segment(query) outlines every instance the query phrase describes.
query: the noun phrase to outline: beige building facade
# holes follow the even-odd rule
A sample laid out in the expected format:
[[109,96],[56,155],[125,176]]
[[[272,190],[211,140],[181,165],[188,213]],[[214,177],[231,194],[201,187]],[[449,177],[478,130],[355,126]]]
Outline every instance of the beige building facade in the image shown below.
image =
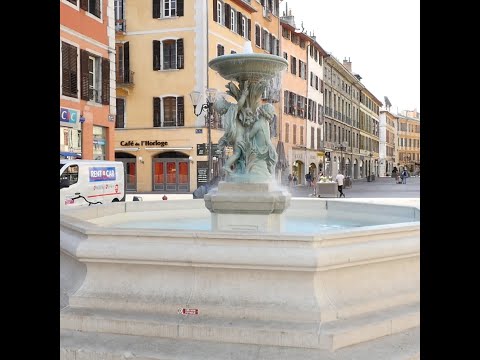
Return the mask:
[[380,129],[379,134],[379,176],[391,176],[392,170],[396,167],[398,171],[398,168],[396,154],[396,147],[397,129],[396,129],[398,117],[394,115],[388,110],[381,110],[379,117],[379,125]]
[[[218,94],[224,92],[227,81],[208,68],[208,62],[217,56],[243,51],[246,42],[250,41],[254,52],[279,54],[279,32],[278,1],[263,1],[219,0],[213,1],[193,0],[189,1],[151,0],[128,1],[116,0],[115,5],[116,28],[117,98],[117,110],[115,136],[115,158],[124,162],[127,173],[127,192],[142,192],[189,193],[219,175],[219,170],[226,155],[218,152],[216,145],[223,134],[223,125],[219,116],[205,110],[200,113],[206,101],[206,89],[216,89]],[[191,91],[199,91],[203,94],[195,113],[190,96]],[[209,143],[213,145],[210,159],[208,155]]]

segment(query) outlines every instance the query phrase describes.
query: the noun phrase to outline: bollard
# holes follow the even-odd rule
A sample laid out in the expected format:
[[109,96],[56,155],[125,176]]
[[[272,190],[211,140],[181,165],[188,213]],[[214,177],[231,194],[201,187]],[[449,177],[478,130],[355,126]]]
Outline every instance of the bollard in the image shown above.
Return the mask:
[[162,198],[162,200],[167,200],[168,199],[166,195],[165,194]]
[[143,201],[143,198],[142,197],[134,196],[133,199],[133,201]]

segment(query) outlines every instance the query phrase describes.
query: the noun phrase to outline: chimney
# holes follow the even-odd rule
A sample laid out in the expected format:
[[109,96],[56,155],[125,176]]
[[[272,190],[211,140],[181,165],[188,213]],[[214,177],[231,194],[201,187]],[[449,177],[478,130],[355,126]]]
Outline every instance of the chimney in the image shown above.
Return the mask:
[[347,68],[351,73],[352,71],[352,64],[350,60],[350,59],[349,57],[347,61],[346,57],[343,61],[343,66]]

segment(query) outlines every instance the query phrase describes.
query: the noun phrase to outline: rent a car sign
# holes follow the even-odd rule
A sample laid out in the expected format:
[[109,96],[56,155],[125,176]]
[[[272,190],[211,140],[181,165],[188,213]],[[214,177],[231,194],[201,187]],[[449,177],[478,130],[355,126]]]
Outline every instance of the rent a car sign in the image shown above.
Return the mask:
[[89,182],[108,181],[115,180],[116,178],[116,174],[115,167],[90,167],[89,170]]

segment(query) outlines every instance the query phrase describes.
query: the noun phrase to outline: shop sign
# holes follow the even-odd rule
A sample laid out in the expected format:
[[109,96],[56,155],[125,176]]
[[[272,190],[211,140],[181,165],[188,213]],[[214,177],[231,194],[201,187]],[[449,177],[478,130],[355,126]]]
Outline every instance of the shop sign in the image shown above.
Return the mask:
[[78,111],[66,108],[60,108],[60,121],[63,122],[74,124],[77,122],[78,116]]
[[151,140],[147,140],[137,141],[130,140],[128,141],[120,141],[120,146],[124,146],[128,147],[133,146],[159,146],[161,147],[168,146],[168,142],[166,141]]

